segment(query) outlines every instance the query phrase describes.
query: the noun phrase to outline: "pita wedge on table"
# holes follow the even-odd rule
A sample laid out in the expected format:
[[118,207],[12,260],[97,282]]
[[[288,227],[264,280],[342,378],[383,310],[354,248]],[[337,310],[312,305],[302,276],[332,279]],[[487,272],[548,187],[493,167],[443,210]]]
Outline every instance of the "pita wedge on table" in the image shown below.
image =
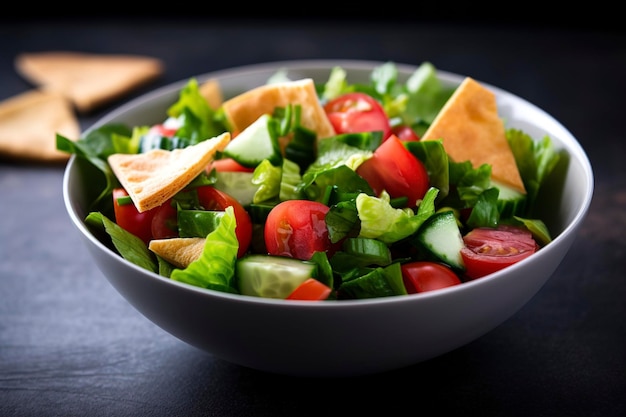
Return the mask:
[[108,163],[121,184],[125,188],[140,213],[161,205],[181,190],[206,169],[218,151],[222,151],[230,141],[231,137],[229,131],[218,136],[201,142],[195,145],[170,151],[159,149],[154,149],[148,152],[139,154],[113,154],[108,157]]
[[134,89],[155,79],[163,73],[163,63],[156,58],[132,55],[111,55],[58,51],[23,53],[17,56],[14,63],[16,71],[24,78],[39,87],[62,94],[72,102],[79,113],[87,113],[113,100],[121,97]]
[[467,76],[448,100],[424,135],[420,140],[442,139],[444,148],[454,162],[463,162],[469,160],[475,169],[484,163],[492,165],[492,179],[524,194],[526,191],[516,164],[514,156],[507,141],[504,124],[498,113],[495,94],[473,79]]
[[69,154],[56,150],[56,133],[62,134],[69,139],[78,139],[80,132],[80,127],[71,104],[65,97],[57,93],[46,91],[32,90],[12,97],[0,102],[0,154],[11,158],[45,162],[63,162],[68,160]]

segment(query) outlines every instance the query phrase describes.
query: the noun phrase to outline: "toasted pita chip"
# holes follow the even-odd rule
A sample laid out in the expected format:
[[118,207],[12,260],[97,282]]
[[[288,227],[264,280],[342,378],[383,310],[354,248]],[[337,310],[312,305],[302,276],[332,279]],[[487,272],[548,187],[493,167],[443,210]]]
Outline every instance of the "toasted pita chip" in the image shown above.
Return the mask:
[[234,131],[239,133],[259,118],[262,114],[271,114],[276,107],[285,107],[289,104],[301,104],[302,112],[300,121],[303,126],[316,132],[319,139],[335,135],[335,132],[318,98],[313,80],[308,78],[296,81],[264,85],[241,94],[223,103],[224,112]]
[[504,124],[498,113],[495,94],[470,77],[466,77],[446,103],[429,128],[420,140],[442,139],[444,148],[454,162],[470,161],[475,168],[485,163],[492,165],[492,178],[497,181],[522,193],[526,193],[514,156],[507,141]]
[[106,103],[118,98],[138,87],[155,79],[163,73],[163,65],[160,60],[149,57],[130,55],[107,55],[57,51],[35,53],[23,53],[17,56],[14,64],[17,72],[23,77],[35,85],[64,95],[71,101],[79,112],[87,113]]
[[0,154],[19,159],[47,162],[64,162],[69,158],[69,154],[56,150],[56,132],[72,140],[78,139],[80,132],[80,126],[69,101],[61,95],[51,92],[45,92],[37,90],[31,90],[0,102]]
[[223,97],[221,87],[217,79],[210,79],[200,85],[199,90],[200,94],[204,97],[211,108],[215,110],[220,107],[223,102]]
[[195,145],[171,151],[156,149],[140,154],[113,154],[108,157],[109,164],[114,173],[133,201],[139,212],[143,212],[159,206],[185,187],[204,170],[211,162],[216,152],[224,149],[229,142],[231,137],[228,131],[221,135],[201,142]]
[[196,238],[177,238],[159,239],[151,240],[148,246],[150,250],[178,268],[184,269],[191,263],[199,258],[203,251],[206,240],[205,238],[194,237]]

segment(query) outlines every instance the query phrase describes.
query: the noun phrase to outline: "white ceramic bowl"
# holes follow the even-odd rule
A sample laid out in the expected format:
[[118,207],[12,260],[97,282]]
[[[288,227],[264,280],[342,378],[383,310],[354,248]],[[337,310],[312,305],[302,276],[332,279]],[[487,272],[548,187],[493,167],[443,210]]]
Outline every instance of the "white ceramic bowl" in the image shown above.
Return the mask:
[[[593,174],[588,158],[579,144],[569,131],[550,115],[523,99],[493,86],[483,83],[496,93],[500,112],[510,126],[520,128],[537,140],[548,134],[558,149],[564,149],[570,156],[560,178],[549,186],[543,216],[555,239],[536,254],[506,269],[480,279],[445,289],[407,296],[348,301],[308,302],[279,300],[233,295],[199,288],[158,276],[123,259],[98,240],[84,224],[88,203],[85,190],[90,186],[81,179],[80,165],[75,157],[71,158],[66,168],[63,185],[64,200],[68,212],[100,270],[125,299],[155,324],[181,340],[227,361],[260,370],[287,375],[328,377],[364,375],[396,369],[436,357],[477,339],[512,316],[533,297],[553,273],[569,249],[590,205],[593,192]],[[321,82],[327,81],[331,66],[339,65],[347,70],[351,82],[367,82],[371,69],[382,62],[346,61],[288,61],[250,66],[215,72],[196,77],[200,82],[215,77],[219,80],[226,94],[234,95],[262,84],[279,69],[286,69],[291,79],[310,77]],[[167,107],[177,99],[180,88],[188,81],[184,80],[136,99],[107,115],[93,127],[116,121],[132,126],[152,124],[163,120]],[[464,77],[440,71],[438,76],[446,85],[458,85]],[[396,64],[404,80],[416,69],[412,66]]]

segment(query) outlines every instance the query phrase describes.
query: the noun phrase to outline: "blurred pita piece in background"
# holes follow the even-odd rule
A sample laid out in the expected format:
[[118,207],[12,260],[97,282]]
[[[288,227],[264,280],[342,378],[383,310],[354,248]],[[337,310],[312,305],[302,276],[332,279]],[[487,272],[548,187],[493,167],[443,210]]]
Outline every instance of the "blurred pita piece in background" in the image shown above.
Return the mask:
[[15,59],[14,65],[17,72],[26,80],[43,89],[60,93],[69,99],[79,113],[88,113],[103,105],[121,97],[135,89],[156,79],[163,73],[164,67],[162,61],[155,58],[135,55],[113,54],[109,55],[62,51],[49,51],[47,52],[21,53]]
[[57,93],[50,91],[31,90],[4,100],[0,102],[0,155],[22,160],[28,160],[46,162],[61,162],[69,160],[69,154],[56,150],[56,132],[70,139],[78,139],[80,132],[80,127],[71,104],[65,97]]

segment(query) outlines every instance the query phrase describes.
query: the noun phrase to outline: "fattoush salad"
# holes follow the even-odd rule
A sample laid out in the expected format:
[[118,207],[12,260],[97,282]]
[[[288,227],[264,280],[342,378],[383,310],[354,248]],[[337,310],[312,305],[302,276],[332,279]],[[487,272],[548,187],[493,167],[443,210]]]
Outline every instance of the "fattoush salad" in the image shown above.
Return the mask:
[[533,255],[552,240],[545,222],[533,216],[539,190],[560,159],[549,137],[533,138],[521,130],[506,127],[498,112],[495,94],[469,76],[457,87],[446,87],[438,78],[434,65],[424,61],[405,82],[400,82],[396,64],[387,61],[372,70],[368,83],[352,83],[349,72],[338,66],[330,69],[325,83],[308,78],[291,80],[287,71],[278,71],[263,85],[224,100],[218,80],[212,79],[200,84],[196,78],[189,79],[157,125],[132,127],[112,122],[88,131],[75,141],[57,134],[57,149],[75,155],[92,196],[85,222],[95,235],[124,259],[167,278],[203,288],[235,294],[278,299],[322,301],[401,296],[435,290],[481,278]]

